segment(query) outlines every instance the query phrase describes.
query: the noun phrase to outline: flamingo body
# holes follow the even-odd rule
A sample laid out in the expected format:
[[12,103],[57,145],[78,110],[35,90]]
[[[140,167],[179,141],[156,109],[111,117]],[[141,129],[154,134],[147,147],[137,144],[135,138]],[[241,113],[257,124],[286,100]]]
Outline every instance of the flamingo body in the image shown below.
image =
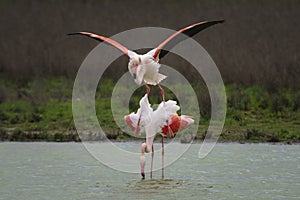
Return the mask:
[[159,84],[162,80],[166,78],[166,76],[162,74],[159,73],[160,64],[153,58],[153,51],[151,51],[146,54],[142,55],[137,54],[133,52],[131,55],[132,55],[128,64],[128,69],[130,73],[134,78],[136,83],[139,85],[143,84],[143,83],[151,85],[155,85]]
[[[81,32],[71,33],[68,35],[84,35],[99,41],[104,42],[117,48],[125,55],[129,58],[128,69],[130,73],[133,77],[136,84],[140,85],[145,84],[147,88],[147,93],[140,101],[140,107],[136,113],[132,113],[124,117],[126,122],[134,131],[134,134],[137,135],[141,132],[146,132],[146,143],[142,143],[140,164],[141,166],[141,173],[144,179],[145,176],[144,169],[146,161],[144,153],[152,151],[151,172],[150,177],[152,177],[152,163],[154,154],[153,141],[157,133],[162,134],[162,164],[164,167],[164,147],[163,140],[164,136],[170,137],[174,137],[176,133],[185,128],[194,122],[192,117],[183,115],[178,117],[177,112],[180,108],[175,101],[170,100],[166,102],[164,100],[164,89],[159,85],[161,81],[165,79],[165,75],[159,73],[160,66],[159,61],[162,58],[177,44],[182,41],[213,25],[224,22],[224,20],[217,20],[215,21],[209,21],[199,22],[186,27],[179,30],[170,36],[162,42],[155,48],[143,55],[139,55],[133,51],[129,50],[124,46],[118,42],[104,36],[98,35],[88,32]],[[148,101],[148,94],[150,91],[149,85],[156,85],[160,88],[163,101],[154,112]],[[162,168],[162,178],[164,175],[164,168]]]
[[143,84],[158,85],[164,78],[165,80],[166,76],[159,73],[160,64],[158,63],[160,59],[164,57],[175,45],[189,37],[183,37],[181,33],[187,36],[191,37],[203,30],[213,25],[224,22],[224,20],[217,20],[215,21],[209,21],[199,22],[186,27],[179,30],[170,36],[156,47],[144,55],[140,55],[128,49],[124,46],[118,42],[104,36],[103,36],[88,32],[78,32],[67,34],[70,35],[84,35],[99,41],[104,42],[113,46],[120,50],[122,52],[129,58],[128,68],[130,73],[134,77],[135,81],[138,85]]
[[[152,179],[152,171],[154,151],[153,144],[154,139],[157,133],[160,133],[162,136],[162,162],[163,164],[164,157],[163,136],[174,137],[176,133],[194,123],[194,121],[191,116],[181,115],[183,116],[178,116],[177,111],[181,108],[177,105],[177,101],[169,100],[165,102],[161,102],[156,110],[154,111],[149,103],[148,98],[148,94],[144,94],[146,95],[140,100],[140,107],[137,111],[137,113],[132,112],[131,114],[125,116],[124,118],[129,127],[134,131],[139,126],[141,132],[146,132],[146,142],[142,144],[141,149],[141,159],[140,157],[141,173],[142,177],[145,178],[144,168],[146,163],[145,154],[150,152],[152,149],[151,169],[150,176]],[[164,173],[162,167],[162,174]]]

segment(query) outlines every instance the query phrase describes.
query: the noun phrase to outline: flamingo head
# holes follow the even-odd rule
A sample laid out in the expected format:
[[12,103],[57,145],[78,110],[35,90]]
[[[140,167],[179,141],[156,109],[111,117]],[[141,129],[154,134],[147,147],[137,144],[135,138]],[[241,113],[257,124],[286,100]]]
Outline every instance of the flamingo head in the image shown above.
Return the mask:
[[145,178],[145,173],[144,169],[145,169],[146,160],[145,155],[141,155],[140,161],[141,171],[141,175],[144,180]]
[[138,55],[137,55],[132,58],[130,60],[128,64],[128,68],[130,73],[133,77],[135,80],[136,83],[137,81],[138,67],[142,64],[141,57]]
[[145,143],[143,143],[141,147],[141,152],[142,154],[140,158],[141,174],[142,178],[145,179],[145,171],[144,171],[146,163],[145,153],[148,152],[147,149],[147,144]]

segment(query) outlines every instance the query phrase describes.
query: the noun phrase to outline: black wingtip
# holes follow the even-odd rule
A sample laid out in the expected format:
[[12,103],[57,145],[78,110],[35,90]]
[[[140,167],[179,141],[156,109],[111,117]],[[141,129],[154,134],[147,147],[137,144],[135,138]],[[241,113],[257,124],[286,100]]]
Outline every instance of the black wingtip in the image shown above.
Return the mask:
[[68,33],[65,35],[79,35],[81,33],[79,32],[76,32],[72,33]]
[[207,28],[213,25],[220,24],[218,23],[223,23],[226,21],[222,19],[220,20],[207,21],[203,24],[202,28],[203,26],[202,30]]
[[[215,24],[220,23],[224,23],[226,21],[223,19],[219,20],[210,21],[211,22]],[[209,20],[208,22],[209,24]]]

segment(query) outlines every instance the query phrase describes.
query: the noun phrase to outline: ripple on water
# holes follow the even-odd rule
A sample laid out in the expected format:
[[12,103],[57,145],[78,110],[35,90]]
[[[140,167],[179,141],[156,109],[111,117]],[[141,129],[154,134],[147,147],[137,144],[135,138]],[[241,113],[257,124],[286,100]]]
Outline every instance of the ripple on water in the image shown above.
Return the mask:
[[[191,145],[190,150],[181,158],[171,166],[166,167],[166,176],[173,179],[151,179],[141,180],[139,174],[130,174],[112,170],[93,159],[80,144],[70,143],[61,144],[51,143],[0,143],[0,150],[0,186],[0,199],[21,199],[26,200],[52,199],[72,199],[76,200],[83,199],[89,200],[102,199],[196,199],[299,199],[300,178],[299,145],[286,146],[282,145],[226,144],[217,144],[209,156],[204,159],[198,159],[197,155],[200,148],[198,144]],[[125,147],[140,149],[140,143],[125,143]],[[160,171],[156,171],[153,177],[160,177]],[[178,148],[183,145],[178,144]]]
[[145,180],[141,179],[142,180],[128,182],[128,187],[134,194],[138,196],[149,197],[153,196],[155,193],[158,196],[162,196],[162,199],[168,199],[168,197],[172,198],[177,197],[175,198],[184,197],[188,197],[191,199],[195,199],[194,195],[196,190],[198,194],[205,194],[205,195],[213,193],[215,189],[214,186],[208,183],[202,182],[198,180],[184,179],[186,180],[180,179],[149,179]]
[[142,179],[134,184],[133,187],[137,190],[141,190],[156,189],[163,190],[175,188],[181,187],[184,183],[184,181],[182,180],[164,179],[154,179],[144,180]]

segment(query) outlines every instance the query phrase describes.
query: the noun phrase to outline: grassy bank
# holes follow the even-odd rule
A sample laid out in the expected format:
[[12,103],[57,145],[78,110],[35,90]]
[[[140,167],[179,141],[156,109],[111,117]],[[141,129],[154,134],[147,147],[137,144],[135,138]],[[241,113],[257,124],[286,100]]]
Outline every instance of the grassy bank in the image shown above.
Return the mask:
[[[55,141],[59,142],[68,141],[81,141],[76,133],[72,115],[72,93],[73,81],[65,78],[49,78],[47,79],[37,79],[25,84],[20,84],[3,79],[0,88],[0,140],[5,141]],[[265,88],[257,86],[245,87],[231,84],[226,86],[227,100],[227,115],[224,129],[219,141],[260,142],[287,142],[291,143],[300,141],[300,91],[291,90],[282,88],[275,91],[269,91]],[[113,81],[109,80],[102,80],[96,92],[96,110],[100,125],[105,130],[107,137],[111,139],[122,140],[133,139],[124,132],[121,131],[115,122],[110,109],[111,101],[111,95],[114,85]],[[202,93],[197,95],[200,100],[201,119],[199,129],[195,138],[200,140],[209,135],[206,131],[210,117],[210,106],[206,105],[209,100],[209,95]],[[139,88],[130,99],[130,110],[135,110],[138,105],[138,99],[144,94],[144,88]],[[160,102],[159,91],[154,88],[152,88],[151,102]],[[181,135],[181,140],[184,142],[188,141],[190,133],[186,132]],[[166,99],[175,98],[174,94],[166,89]],[[204,91],[201,85],[194,85],[194,89]],[[180,90],[185,90],[184,86],[178,86]],[[98,138],[91,133],[91,139]]]

